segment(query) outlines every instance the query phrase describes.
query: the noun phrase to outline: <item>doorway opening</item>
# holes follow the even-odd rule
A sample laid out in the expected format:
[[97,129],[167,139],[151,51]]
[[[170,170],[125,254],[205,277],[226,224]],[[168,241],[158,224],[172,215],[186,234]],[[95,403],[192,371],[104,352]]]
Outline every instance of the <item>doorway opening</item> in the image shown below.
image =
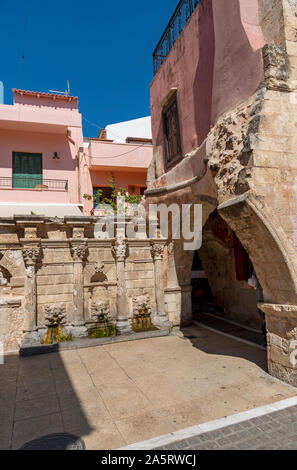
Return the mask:
[[250,341],[259,345],[264,345],[265,341],[263,337],[263,320],[260,316],[258,306],[258,293],[256,289],[251,289],[248,283],[253,274],[254,269],[248,254],[236,235],[215,210],[209,217],[203,229],[203,244],[199,251],[194,252],[191,275],[193,320],[218,330]]

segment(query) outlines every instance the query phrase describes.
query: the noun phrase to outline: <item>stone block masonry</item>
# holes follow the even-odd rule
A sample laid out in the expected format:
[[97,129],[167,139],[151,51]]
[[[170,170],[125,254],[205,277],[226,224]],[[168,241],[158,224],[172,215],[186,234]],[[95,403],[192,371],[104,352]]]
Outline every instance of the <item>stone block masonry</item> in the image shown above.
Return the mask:
[[4,342],[5,352],[27,347],[40,345],[45,337],[48,327],[48,312],[64,311],[63,327],[74,338],[87,336],[90,325],[94,325],[94,310],[104,304],[104,310],[108,315],[108,321],[115,325],[120,334],[132,332],[133,314],[133,301],[148,295],[152,323],[159,327],[169,328],[168,316],[165,311],[164,292],[162,284],[162,261],[164,241],[144,239],[97,239],[94,235],[94,228],[97,218],[78,217],[73,220],[64,219],[54,220],[39,216],[21,216],[0,222],[0,271],[1,275],[0,296],[0,340]]

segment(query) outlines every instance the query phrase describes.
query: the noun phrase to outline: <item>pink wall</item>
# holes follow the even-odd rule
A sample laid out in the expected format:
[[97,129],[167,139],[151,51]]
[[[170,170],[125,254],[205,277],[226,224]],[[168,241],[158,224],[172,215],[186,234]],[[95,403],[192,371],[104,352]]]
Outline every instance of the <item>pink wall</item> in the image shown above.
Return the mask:
[[236,103],[254,93],[263,78],[262,56],[260,48],[263,44],[263,38],[258,24],[258,16],[255,12],[257,5],[257,0],[202,0],[191,19],[153,80],[151,84],[151,108],[153,140],[156,152],[162,153],[158,158],[163,161],[163,138],[162,109],[160,104],[172,88],[178,88],[178,99],[184,155],[201,144],[206,137],[211,127],[219,116]]
[[[78,203],[78,190],[75,154],[73,146],[65,135],[5,130],[0,129],[0,177],[12,177],[12,153],[15,151],[33,153],[41,153],[43,162],[43,179],[50,179],[68,180],[68,192],[62,191],[38,191],[38,196],[35,190],[11,190],[0,188],[0,202],[33,202]],[[53,160],[54,152],[58,152],[60,160]]]
[[[37,93],[15,91],[14,106],[0,105],[0,177],[12,177],[12,156],[13,152],[41,153],[43,157],[43,179],[68,180],[68,190],[6,189],[0,186],[0,202],[32,202],[84,204],[84,213],[88,215],[93,207],[92,202],[85,200],[83,194],[93,194],[93,186],[109,186],[109,180],[113,177],[117,185],[128,190],[128,185],[134,185],[137,195],[140,186],[145,186],[147,169],[151,161],[153,153],[152,145],[120,144],[91,140],[88,148],[83,148],[83,140],[81,118],[78,109],[78,98],[58,96],[53,96]],[[56,151],[59,156],[60,160],[54,160],[53,156]],[[77,156],[79,156],[79,170],[77,166]]]
[[[81,116],[78,111],[78,105],[77,100],[73,101],[61,98],[54,99],[46,97],[26,96],[15,94],[15,104],[11,106],[0,105],[0,177],[12,177],[12,152],[42,153],[43,179],[60,180],[68,180],[68,191],[52,189],[48,190],[22,189],[6,189],[0,186],[0,202],[20,202],[67,203],[76,204],[80,202],[78,183],[78,174],[76,156],[79,149],[83,144],[81,121]],[[53,160],[54,151],[58,153],[60,160]]]
[[[142,145],[114,143],[92,140],[89,146],[85,151],[84,163],[82,166],[81,176],[82,194],[93,194],[93,187],[99,186],[106,187],[110,186],[110,179],[114,180],[118,188],[124,188],[128,190],[128,186],[135,186],[135,194],[139,194],[139,189],[146,186],[147,169],[152,159],[153,153],[152,145]],[[93,202],[84,199],[84,212],[87,216],[93,208]]]
[[103,166],[123,168],[137,168],[146,170],[148,167],[152,159],[153,153],[152,145],[132,144],[126,144],[107,142],[95,140],[92,140],[89,147],[90,167]]

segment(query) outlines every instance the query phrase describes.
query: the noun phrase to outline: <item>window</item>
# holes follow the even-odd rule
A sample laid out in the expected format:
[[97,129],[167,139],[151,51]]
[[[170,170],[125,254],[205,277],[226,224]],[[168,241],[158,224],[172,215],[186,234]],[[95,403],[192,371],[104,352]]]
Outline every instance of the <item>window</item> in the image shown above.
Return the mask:
[[112,188],[108,187],[93,187],[93,194],[96,198],[97,196],[98,189],[102,191],[102,195],[100,196],[100,200],[94,201],[94,208],[98,207],[98,206],[102,200],[106,198],[110,199],[112,194]]
[[13,182],[12,186],[15,188],[34,188],[38,185],[41,185],[43,181],[42,174],[42,155],[40,154],[25,153],[19,152],[13,152],[13,163],[12,168],[13,178]]
[[146,192],[147,187],[146,186],[144,187],[140,187],[140,195],[144,195],[145,190]]
[[144,191],[148,188],[145,186],[133,185],[129,185],[128,188],[128,193],[131,195],[144,195]]
[[178,112],[177,95],[175,92],[175,95],[163,109],[163,123],[165,146],[165,150],[166,166],[168,166],[182,158],[181,138],[180,131],[179,117]]

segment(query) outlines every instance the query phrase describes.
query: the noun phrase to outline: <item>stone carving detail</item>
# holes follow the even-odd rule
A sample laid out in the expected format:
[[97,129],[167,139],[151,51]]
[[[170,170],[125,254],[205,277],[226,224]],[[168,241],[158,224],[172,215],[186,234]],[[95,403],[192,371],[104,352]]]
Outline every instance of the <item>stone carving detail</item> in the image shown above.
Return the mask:
[[24,229],[25,234],[25,238],[30,239],[36,239],[37,237],[37,227],[25,227],[25,231]]
[[117,260],[122,261],[126,258],[127,254],[127,244],[125,240],[123,240],[116,242],[116,243],[112,248],[114,255]]
[[78,260],[81,259],[82,261],[86,258],[87,254],[87,246],[85,245],[73,245],[71,248],[71,252],[74,260]]
[[110,314],[109,301],[100,301],[96,302],[92,302],[91,307],[92,320],[96,322],[110,321]]
[[41,252],[40,247],[31,247],[29,248],[23,248],[23,256],[25,265],[28,266],[36,264],[41,254]]
[[84,229],[80,227],[78,228],[79,227],[74,227],[73,230],[73,238],[76,239],[80,239],[84,238]]
[[96,262],[95,266],[94,267],[95,273],[100,274],[104,274],[104,266],[105,266],[103,262]]
[[297,327],[295,327],[295,328],[289,331],[288,334],[287,333],[289,339],[297,340]]
[[60,307],[55,306],[47,305],[45,307],[45,323],[47,327],[57,327],[58,325],[62,325],[66,323],[66,309],[65,305],[59,306]]
[[133,315],[136,316],[143,315],[145,314],[150,315],[151,314],[150,299],[149,295],[144,295],[136,297],[135,296],[132,300],[133,304]]
[[154,243],[152,246],[151,250],[153,259],[156,260],[162,260],[163,258],[164,248],[164,244],[158,244]]
[[168,253],[169,255],[173,255],[174,253],[174,241],[171,241],[168,245]]
[[6,286],[8,283],[8,281],[4,275],[4,274],[1,269],[0,267],[0,286]]

